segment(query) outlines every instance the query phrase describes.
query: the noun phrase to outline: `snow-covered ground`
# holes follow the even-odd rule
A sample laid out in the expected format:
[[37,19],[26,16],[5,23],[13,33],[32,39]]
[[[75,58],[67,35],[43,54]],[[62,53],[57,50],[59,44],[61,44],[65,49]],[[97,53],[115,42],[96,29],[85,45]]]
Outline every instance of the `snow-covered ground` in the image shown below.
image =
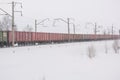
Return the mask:
[[[120,54],[115,54],[115,53],[112,47],[113,43],[113,41],[97,41],[95,42],[81,42],[73,43],[57,44],[47,45],[29,46],[25,47],[5,48],[0,48],[0,80],[120,80]],[[88,57],[88,48],[89,46],[93,46],[94,50],[94,52],[96,56],[93,58],[92,59]],[[107,54],[106,52],[107,49]]]

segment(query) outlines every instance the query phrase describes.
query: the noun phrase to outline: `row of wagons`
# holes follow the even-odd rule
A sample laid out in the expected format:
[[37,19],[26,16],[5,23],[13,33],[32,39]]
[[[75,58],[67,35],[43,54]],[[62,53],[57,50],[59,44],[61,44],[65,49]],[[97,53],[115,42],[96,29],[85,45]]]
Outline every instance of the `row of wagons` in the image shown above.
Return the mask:
[[[38,32],[27,32],[19,31],[15,31],[14,34],[14,39],[15,43],[22,44],[29,44],[33,43],[31,44],[38,43],[43,43],[56,42],[60,42],[75,41],[80,41],[93,40],[97,40],[112,39],[118,39],[119,37],[119,35],[104,35],[100,34],[102,35],[98,34],[100,35],[90,34],[69,34],[69,35],[65,33],[54,33]],[[12,31],[0,31],[0,45],[12,45],[12,41],[13,39],[12,35]]]

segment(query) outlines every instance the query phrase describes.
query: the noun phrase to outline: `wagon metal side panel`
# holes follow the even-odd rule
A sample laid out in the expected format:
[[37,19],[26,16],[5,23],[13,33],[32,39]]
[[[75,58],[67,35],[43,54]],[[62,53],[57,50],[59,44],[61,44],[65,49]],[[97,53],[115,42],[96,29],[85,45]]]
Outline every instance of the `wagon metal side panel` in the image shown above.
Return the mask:
[[49,33],[46,33],[46,41],[47,41],[51,40],[49,38]]
[[10,44],[12,41],[12,32],[10,30],[8,33],[8,40]]
[[42,36],[41,41],[44,42],[45,38],[45,33],[41,33],[41,38]]
[[56,40],[59,41],[61,41],[61,37],[59,33],[55,36],[57,36]]
[[55,34],[54,32],[54,41],[56,41],[58,37],[56,32]]
[[20,32],[16,31],[18,32],[15,32],[15,36],[16,42],[20,42]]
[[49,41],[49,33],[46,33],[46,41]]
[[44,33],[45,37],[45,39],[43,40],[47,41],[47,33]]
[[36,41],[37,41],[41,40],[39,38],[39,33],[36,33]]
[[25,42],[26,40],[26,32],[22,32],[22,41]]
[[32,42],[36,41],[36,33],[34,32],[31,33],[31,38]]
[[23,41],[22,32],[19,32],[19,39],[21,43]]
[[39,38],[40,34],[38,31],[37,36],[37,41],[40,41],[40,36]]
[[50,41],[53,41],[53,34],[51,33],[49,33],[50,37]]
[[44,33],[44,40],[45,42],[48,41],[48,33]]
[[42,33],[39,33],[38,37],[39,35],[39,41],[42,41],[43,38]]
[[27,31],[26,33],[25,31],[25,42],[29,41],[28,40],[28,36],[29,36]]
[[45,37],[44,33],[41,33],[42,38],[42,42],[44,42]]
[[83,40],[83,35],[81,34],[77,34],[77,40]]
[[63,38],[62,40],[62,34],[60,34],[61,40],[62,42]]
[[39,33],[35,33],[38,35],[36,35],[37,37],[37,41],[41,40],[39,38]]
[[30,43],[31,39],[31,32],[27,32],[28,36],[27,43],[29,41]]

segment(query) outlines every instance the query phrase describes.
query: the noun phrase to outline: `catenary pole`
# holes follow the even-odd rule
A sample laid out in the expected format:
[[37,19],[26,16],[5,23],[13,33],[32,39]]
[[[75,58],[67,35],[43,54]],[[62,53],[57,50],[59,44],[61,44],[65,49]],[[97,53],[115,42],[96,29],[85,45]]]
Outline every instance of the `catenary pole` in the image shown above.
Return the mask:
[[15,42],[14,37],[14,2],[12,2],[12,45],[14,48],[14,40]]
[[70,42],[70,18],[67,18],[68,28],[68,42]]
[[35,42],[37,39],[36,40],[37,35],[36,33],[37,31],[37,20],[35,20]]

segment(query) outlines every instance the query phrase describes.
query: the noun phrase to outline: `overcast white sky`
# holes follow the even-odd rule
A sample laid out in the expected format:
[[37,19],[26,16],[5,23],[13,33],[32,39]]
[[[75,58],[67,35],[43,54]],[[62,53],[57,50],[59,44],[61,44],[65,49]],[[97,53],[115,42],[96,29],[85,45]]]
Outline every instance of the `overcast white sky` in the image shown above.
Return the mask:
[[[83,26],[84,28],[85,23],[90,22],[97,22],[98,25],[110,26],[113,24],[114,25],[116,29],[120,29],[120,0],[14,0],[15,1],[22,2],[23,4],[23,10],[22,8],[23,14],[23,18],[26,18],[23,20],[18,18],[20,23],[27,23],[27,22],[33,26],[34,24],[34,19],[43,20],[41,19],[49,18],[53,19],[54,18],[61,18],[66,19],[67,17],[74,18],[76,24],[80,24],[82,28]],[[0,4],[0,7],[10,12],[11,6]],[[0,0],[0,3],[11,2],[12,0]],[[17,10],[22,10],[17,6],[16,6]],[[18,15],[20,14],[16,14],[16,17],[20,16]]]

